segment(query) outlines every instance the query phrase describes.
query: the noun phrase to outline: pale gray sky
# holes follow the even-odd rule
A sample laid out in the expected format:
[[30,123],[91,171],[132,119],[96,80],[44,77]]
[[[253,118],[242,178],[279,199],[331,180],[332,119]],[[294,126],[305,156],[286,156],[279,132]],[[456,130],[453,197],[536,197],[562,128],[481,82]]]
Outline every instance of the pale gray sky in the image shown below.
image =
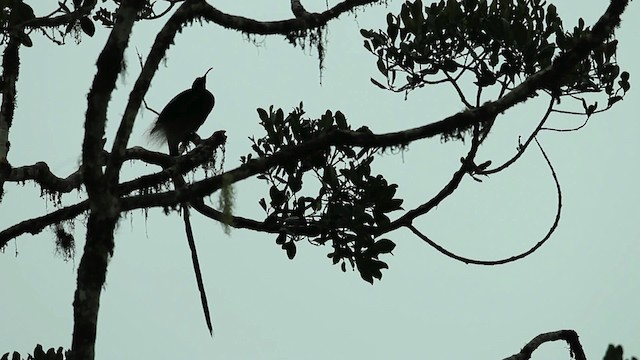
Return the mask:
[[[554,164],[563,188],[563,216],[557,231],[545,247],[522,261],[492,268],[465,265],[444,257],[404,229],[389,235],[398,245],[393,255],[382,258],[391,266],[374,287],[361,280],[357,272],[343,273],[325,257],[330,249],[299,243],[297,257],[291,262],[275,242],[275,236],[237,230],[226,236],[220,226],[194,214],[193,223],[215,328],[213,340],[206,331],[181,218],[175,213],[165,217],[160,210],[130,214],[120,222],[100,310],[96,359],[180,358],[199,359],[396,359],[452,358],[500,359],[516,352],[538,333],[569,328],[577,331],[590,359],[600,359],[609,343],[622,343],[627,355],[640,355],[640,315],[637,304],[640,293],[640,249],[638,167],[640,123],[636,120],[640,95],[634,81],[640,71],[637,35],[640,31],[638,3],[632,1],[618,34],[620,66],[631,73],[632,88],[626,99],[609,112],[593,117],[587,128],[575,133],[544,133],[539,137]],[[216,108],[199,133],[204,136],[223,128],[228,134],[225,169],[239,165],[239,157],[251,151],[247,137],[261,134],[255,109],[272,105],[288,111],[302,101],[309,116],[318,117],[327,109],[341,110],[355,128],[365,124],[375,132],[398,130],[438,120],[463,108],[448,88],[416,90],[405,102],[403,95],[384,92],[371,84],[368,78],[378,76],[374,58],[364,50],[358,29],[386,27],[385,13],[399,11],[401,1],[389,1],[389,7],[369,8],[329,24],[326,64],[321,87],[315,51],[290,47],[282,37],[256,38],[257,46],[242,35],[210,24],[196,24],[179,34],[145,99],[157,110],[212,65],[207,87],[216,95]],[[552,223],[556,204],[554,183],[540,154],[533,146],[517,165],[480,183],[466,178],[459,190],[435,211],[415,225],[447,248],[469,257],[496,259],[523,251],[538,241]],[[60,177],[77,168],[88,87],[94,75],[96,57],[108,34],[100,27],[93,38],[84,37],[81,45],[56,46],[34,34],[32,48],[22,48],[17,112],[11,132],[10,161],[15,167],[45,160]],[[70,346],[72,326],[72,298],[84,235],[82,220],[75,223],[78,255],[72,263],[54,255],[54,237],[49,229],[37,236],[22,236],[0,255],[0,354],[9,351],[31,352],[38,342],[45,347]],[[466,147],[460,143],[432,141],[411,145],[406,153],[384,155],[374,168],[398,185],[407,209],[428,198],[449,179]],[[481,148],[478,159],[504,160],[514,153],[519,135],[526,136],[545,108],[537,102],[501,115],[487,144]],[[145,55],[162,21],[135,26],[126,72],[109,107],[108,136],[111,141],[128,94],[139,71],[134,45]],[[33,184],[7,185],[2,205],[0,229],[55,208]],[[289,1],[212,1],[223,11],[264,20],[290,18]],[[591,25],[608,5],[608,1],[554,1],[567,29],[581,16]],[[257,203],[267,189],[254,180],[236,186],[238,215],[259,217],[263,213]],[[131,145],[147,145],[144,134],[155,117],[147,111],[137,119]],[[565,343],[544,346],[533,358],[569,358]],[[563,128],[581,123],[582,118],[556,118],[551,123]],[[137,176],[153,168],[125,165],[125,177]],[[322,11],[326,1],[306,1],[309,11]],[[65,203],[73,203],[84,196],[73,193],[65,196]],[[32,4],[40,16],[50,8]]]

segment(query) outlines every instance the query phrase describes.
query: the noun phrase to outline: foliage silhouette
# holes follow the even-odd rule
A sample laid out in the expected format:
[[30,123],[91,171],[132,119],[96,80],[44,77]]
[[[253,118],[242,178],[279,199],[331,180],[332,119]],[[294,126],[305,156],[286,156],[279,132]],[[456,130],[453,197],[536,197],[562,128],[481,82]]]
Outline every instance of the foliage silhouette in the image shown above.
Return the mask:
[[[39,17],[21,0],[2,2],[3,92],[0,130],[0,195],[5,182],[33,181],[56,198],[81,188],[88,199],[69,205],[60,201],[56,210],[0,230],[0,249],[15,237],[53,227],[65,254],[72,253],[73,237],[63,224],[87,213],[87,236],[79,266],[74,306],[74,327],[71,351],[74,359],[94,359],[99,301],[109,262],[115,250],[114,232],[124,212],[162,206],[168,213],[182,205],[228,226],[271,233],[290,259],[294,258],[301,239],[331,247],[328,257],[345,272],[348,265],[357,270],[364,281],[373,284],[388,266],[383,259],[395,249],[392,232],[403,227],[455,260],[491,266],[527,256],[541,246],[555,230],[561,207],[560,187],[550,162],[536,136],[542,131],[557,130],[543,126],[554,112],[586,117],[611,109],[630,90],[629,73],[619,68],[616,55],[618,43],[613,36],[629,0],[612,0],[601,18],[589,28],[581,18],[571,31],[566,31],[555,7],[538,0],[487,0],[440,1],[426,6],[419,0],[403,2],[399,13],[386,15],[386,30],[361,30],[365,48],[375,56],[377,67],[385,81],[371,80],[377,87],[407,94],[428,85],[445,84],[454,88],[466,110],[439,120],[399,132],[378,134],[366,127],[353,130],[342,111],[327,111],[317,118],[306,118],[302,103],[288,114],[274,106],[256,111],[265,135],[252,138],[252,152],[243,157],[241,165],[231,170],[210,172],[226,139],[224,131],[214,133],[184,155],[172,156],[127,146],[135,121],[156,70],[174,41],[177,33],[198,22],[212,23],[250,35],[282,35],[294,44],[309,43],[317,47],[322,65],[322,30],[330,21],[349,11],[382,1],[346,0],[320,13],[308,13],[299,1],[291,0],[293,18],[280,21],[260,21],[223,13],[203,0],[170,1],[166,4],[140,0],[102,2],[99,9],[96,0],[61,1],[51,14]],[[497,173],[516,161],[535,140],[552,171],[558,190],[558,215],[547,236],[528,252],[502,261],[468,259],[449,252],[423,234],[414,223],[451,195],[466,175],[480,182],[479,176]],[[45,162],[14,168],[9,162],[9,132],[15,113],[20,47],[31,46],[34,32],[62,46],[70,36],[77,41],[106,29],[110,35],[97,60],[97,71],[87,97],[81,167],[66,179],[54,175]],[[435,195],[418,194],[427,201],[408,210],[396,195],[398,187],[373,170],[372,165],[381,152],[400,149],[433,137],[469,142],[468,152],[451,178]],[[491,161],[478,162],[475,155],[497,120],[509,109],[536,96],[547,96],[548,108],[539,123],[509,162],[493,167]],[[136,22],[161,19],[166,22],[157,35],[131,91],[110,150],[105,147],[107,109],[118,78],[125,69],[124,53]],[[231,213],[231,185],[251,177],[262,178],[269,186],[268,194],[257,201],[265,212],[264,219],[249,219]],[[585,358],[574,331],[563,330],[536,336],[515,358],[526,358],[544,341],[566,340],[576,358]],[[120,181],[122,166],[127,159],[160,166],[162,170],[128,181]],[[221,189],[226,203],[221,211],[206,205],[202,199]],[[182,176],[201,168],[206,175],[187,184]],[[585,110],[578,113],[563,107],[575,101]],[[171,139],[171,155],[178,155],[177,144],[185,138]],[[605,107],[589,101],[597,93]],[[186,233],[190,233],[190,224],[185,216]],[[166,185],[175,182],[173,191]]]

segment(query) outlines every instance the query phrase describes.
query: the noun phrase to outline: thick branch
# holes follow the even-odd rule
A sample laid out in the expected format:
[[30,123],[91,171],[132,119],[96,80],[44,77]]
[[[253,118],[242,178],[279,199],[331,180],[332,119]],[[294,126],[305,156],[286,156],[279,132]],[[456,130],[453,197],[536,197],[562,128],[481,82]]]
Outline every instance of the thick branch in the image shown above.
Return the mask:
[[3,69],[2,74],[2,98],[0,108],[0,200],[3,192],[3,185],[8,174],[11,168],[8,161],[9,141],[9,130],[12,124],[15,109],[16,91],[16,84],[19,73],[19,49],[20,43],[17,37],[10,36],[6,47],[4,50],[2,64]]
[[146,0],[131,0],[123,2],[116,14],[116,22],[104,47],[97,60],[97,72],[87,98],[88,102],[82,151],[82,174],[89,199],[90,208],[85,246],[78,270],[77,285],[74,297],[74,324],[72,340],[72,353],[75,360],[94,360],[100,294],[105,280],[109,257],[113,255],[114,243],[114,232],[120,211],[117,194],[104,178],[100,163],[103,150],[103,140],[105,129],[107,107],[117,79],[123,68],[123,55],[139,10],[144,6]]
[[103,149],[103,139],[105,131],[107,107],[117,79],[123,67],[123,59],[124,51],[128,43],[132,27],[136,19],[137,12],[142,6],[143,0],[132,1],[133,6],[129,5],[119,8],[117,15],[117,20],[104,47],[97,60],[97,71],[87,98],[88,102],[85,123],[85,128],[82,152],[82,174],[92,207],[104,212],[109,212],[110,217],[117,216],[118,211],[113,204],[113,197],[109,194],[109,190],[102,178],[102,168],[100,159]]

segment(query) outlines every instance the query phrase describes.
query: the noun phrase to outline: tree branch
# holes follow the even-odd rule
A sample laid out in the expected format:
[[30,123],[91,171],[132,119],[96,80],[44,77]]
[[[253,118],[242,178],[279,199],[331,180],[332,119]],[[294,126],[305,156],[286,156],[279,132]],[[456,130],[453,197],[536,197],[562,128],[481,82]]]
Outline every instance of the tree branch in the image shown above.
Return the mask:
[[480,260],[468,258],[458,255],[446,249],[429,238],[417,229],[412,224],[404,225],[408,228],[417,236],[438,251],[446,256],[458,261],[468,264],[493,266],[491,265],[500,265],[512,262],[523,258],[533,253],[541,247],[551,236],[555,231],[560,221],[562,205],[562,194],[558,178],[552,165],[544,150],[536,139],[536,142],[552,174],[556,187],[558,201],[557,210],[554,221],[552,225],[545,236],[537,243],[533,247],[526,251],[517,255],[498,260]]
[[18,38],[14,36],[10,36],[6,47],[4,50],[2,64],[2,82],[1,86],[2,98],[0,108],[0,201],[2,197],[4,182],[10,171],[11,167],[8,161],[9,141],[9,130],[12,124],[15,109],[16,93],[16,84],[19,73],[19,49],[20,43]]
[[310,15],[310,14],[304,7],[299,0],[291,0],[291,8],[292,12],[296,18],[303,18]]
[[82,182],[82,175],[80,169],[77,170],[65,178],[61,178],[52,173],[47,163],[43,162],[39,162],[33,165],[32,165],[13,168],[7,180],[13,182],[21,182],[31,180],[35,181],[40,186],[42,190],[59,193],[68,193],[74,190],[80,189]]
[[90,0],[85,2],[86,4],[67,14],[62,15],[54,17],[43,17],[32,19],[21,24],[19,26],[27,28],[34,28],[53,27],[67,25],[76,21],[83,17],[90,15],[97,3],[97,0]]
[[540,122],[536,128],[530,135],[524,144],[520,145],[518,150],[516,154],[510,159],[501,165],[494,168],[495,169],[481,170],[476,173],[479,175],[488,175],[499,172],[505,169],[517,161],[524,153],[530,144],[536,137],[542,129],[548,118],[553,109],[555,99],[552,98],[547,109]]
[[[251,219],[235,216],[234,215],[228,225],[235,228],[240,228],[263,232],[274,233],[279,233],[282,227],[277,224],[269,224]],[[202,198],[198,198],[189,203],[194,209],[204,216],[220,222],[224,222],[224,214],[221,212],[205,204]]]
[[85,212],[89,209],[89,200],[85,200],[79,203],[56,210],[48,214],[39,217],[33,218],[23,221],[4,230],[0,231],[0,249],[4,248],[10,240],[27,233],[34,235],[38,234],[45,228],[54,224],[59,223],[76,218],[79,215]]
[[[227,14],[220,11],[208,4],[203,2],[193,5],[199,17],[217,24],[223,27],[240,31],[251,34],[268,35],[279,34],[286,35],[293,32],[307,30],[324,26],[330,21],[338,17],[344,13],[364,5],[380,2],[382,0],[346,0],[323,12],[319,13],[308,13],[302,7],[294,7],[294,3],[299,3],[298,1],[292,0],[292,10],[296,17],[295,19],[276,21],[260,21],[244,17]],[[301,8],[304,11],[297,11]]]
[[[158,153],[154,153],[154,164],[164,167],[162,171],[142,176],[134,180],[122,183],[117,186],[118,192],[121,196],[129,194],[134,191],[139,190],[143,190],[155,187],[163,183],[168,181],[177,175],[183,175],[208,161],[212,158],[214,151],[225,143],[226,139],[225,131],[218,131],[208,138],[204,140],[193,150],[186,154],[176,158],[165,154]],[[145,154],[146,150],[140,148],[137,154],[144,155],[149,160],[148,154]],[[125,155],[125,159],[131,159],[129,149]]]
[[525,345],[520,352],[504,359],[505,360],[529,360],[536,349],[544,343],[561,340],[566,341],[570,348],[570,356],[576,360],[586,360],[586,356],[578,337],[577,333],[573,330],[558,330],[560,331],[551,332],[538,335]]
[[77,285],[73,303],[74,319],[72,342],[72,357],[77,360],[94,360],[100,295],[105,281],[109,257],[113,255],[115,226],[121,214],[117,195],[104,177],[100,163],[103,147],[107,107],[117,79],[123,68],[124,50],[128,45],[132,27],[136,20],[138,11],[144,6],[146,0],[123,1],[116,14],[116,22],[104,47],[97,60],[97,71],[87,98],[88,103],[86,113],[84,137],[82,149],[82,175],[89,199],[90,211],[87,226],[86,240],[82,257],[78,269]]
[[470,172],[472,169],[471,164],[473,164],[478,149],[481,143],[479,131],[477,128],[474,132],[473,142],[465,159],[461,159],[462,164],[458,170],[453,175],[452,179],[432,198],[430,200],[414,209],[408,211],[403,215],[389,224],[387,227],[376,231],[376,236],[392,231],[401,227],[411,225],[413,220],[420,216],[425,214],[435,207],[455,191],[461,182],[465,174]]
[[103,174],[100,159],[103,149],[103,139],[105,132],[107,107],[117,79],[123,67],[123,61],[124,51],[128,43],[132,27],[137,16],[137,12],[145,1],[137,0],[132,2],[135,6],[125,5],[119,9],[117,15],[119,19],[114,26],[106,43],[97,60],[97,71],[87,98],[88,102],[85,123],[84,139],[82,149],[82,173],[86,188],[93,208],[98,208],[102,211],[109,211],[111,218],[118,215],[108,188],[102,178]]

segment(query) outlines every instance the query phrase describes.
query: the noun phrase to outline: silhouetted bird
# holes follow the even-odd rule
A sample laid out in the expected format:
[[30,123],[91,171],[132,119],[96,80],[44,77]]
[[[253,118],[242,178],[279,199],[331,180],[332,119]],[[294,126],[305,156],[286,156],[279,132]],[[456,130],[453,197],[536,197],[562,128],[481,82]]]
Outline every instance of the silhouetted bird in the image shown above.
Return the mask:
[[167,141],[169,149],[169,154],[173,156],[179,155],[178,150],[179,144],[183,142],[188,141],[191,136],[202,125],[213,108],[215,103],[215,99],[212,93],[206,89],[206,77],[211,68],[203,76],[195,79],[191,88],[182,92],[173,98],[162,110],[150,132],[151,137]]
[[[151,137],[168,143],[170,156],[178,156],[180,143],[188,141],[204,122],[214,107],[215,101],[213,94],[206,89],[206,77],[211,68],[203,76],[195,79],[191,88],[182,92],[173,98],[162,110],[150,132]],[[188,243],[191,251],[193,266],[200,295],[206,322],[211,334],[213,330],[207,300],[192,232],[189,218],[188,203],[182,203],[183,211]],[[173,179],[176,190],[186,186],[184,180],[181,175],[176,175]]]

